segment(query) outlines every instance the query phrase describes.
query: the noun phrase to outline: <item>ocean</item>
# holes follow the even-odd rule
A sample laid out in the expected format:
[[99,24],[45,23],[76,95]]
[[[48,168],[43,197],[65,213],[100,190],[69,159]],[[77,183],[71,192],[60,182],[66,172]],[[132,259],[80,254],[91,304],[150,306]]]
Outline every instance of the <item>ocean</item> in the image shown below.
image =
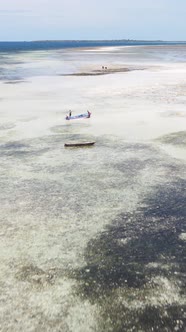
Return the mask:
[[[32,331],[73,332],[151,332],[185,332],[186,320],[186,156],[186,43],[132,44],[128,42],[95,42],[78,42],[1,43],[0,60],[0,202],[1,208],[0,249],[0,330],[8,332]],[[82,148],[65,148],[64,143],[74,141],[96,141],[93,146]],[[65,121],[70,109],[74,115],[90,111],[92,116],[88,119]]]
[[24,51],[43,50],[58,49],[84,47],[94,47],[115,46],[133,46],[137,45],[141,46],[146,45],[185,45],[186,43],[186,42],[182,41],[183,42],[177,41],[149,41],[127,40],[73,40],[63,40],[61,41],[22,41],[12,42],[10,41],[0,42],[0,51],[3,52],[7,52]]
[[186,60],[186,44],[183,42],[171,42],[115,41],[71,41],[47,42],[0,42],[0,80],[20,80],[35,76],[51,76],[77,73],[82,68],[88,66],[99,68],[103,65],[108,66],[113,62],[118,65],[139,65],[169,63],[184,63]]

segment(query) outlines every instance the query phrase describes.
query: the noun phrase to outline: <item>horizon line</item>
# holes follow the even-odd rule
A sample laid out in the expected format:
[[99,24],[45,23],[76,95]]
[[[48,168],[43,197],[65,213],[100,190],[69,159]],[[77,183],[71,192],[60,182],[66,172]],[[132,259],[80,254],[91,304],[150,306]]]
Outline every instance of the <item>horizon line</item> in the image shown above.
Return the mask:
[[129,41],[146,42],[186,42],[186,40],[170,40],[152,39],[129,39],[123,38],[125,39],[47,39],[29,40],[0,40],[0,43],[7,42],[13,42],[11,43],[18,42],[23,42],[27,43],[32,42],[102,42],[121,41],[126,41],[131,42]]

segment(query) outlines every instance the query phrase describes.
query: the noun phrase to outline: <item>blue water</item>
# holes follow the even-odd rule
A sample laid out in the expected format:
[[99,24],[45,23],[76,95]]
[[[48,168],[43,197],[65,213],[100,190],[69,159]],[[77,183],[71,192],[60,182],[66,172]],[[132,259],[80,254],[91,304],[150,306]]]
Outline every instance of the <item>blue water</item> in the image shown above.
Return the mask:
[[148,41],[126,40],[97,40],[93,41],[71,40],[69,41],[40,41],[18,42],[0,42],[0,52],[19,51],[24,51],[29,50],[27,51],[42,50],[59,49],[68,48],[87,47],[106,46],[124,46],[135,45],[133,46],[142,45],[186,45],[186,42],[172,41],[167,42],[165,41]]
[[[0,42],[0,81],[14,81],[28,79],[35,76],[47,76],[66,75],[80,72],[87,68],[96,68],[100,69],[102,65],[110,67],[110,64],[114,63],[121,67],[126,67],[131,64],[138,67],[138,65],[143,66],[166,63],[186,63],[186,42],[172,42],[150,41],[144,41],[117,40],[113,41],[49,41],[27,42]],[[104,47],[101,49],[96,49],[96,47]],[[133,46],[131,47],[120,47],[122,46]],[[111,48],[106,48],[106,46],[111,46]]]

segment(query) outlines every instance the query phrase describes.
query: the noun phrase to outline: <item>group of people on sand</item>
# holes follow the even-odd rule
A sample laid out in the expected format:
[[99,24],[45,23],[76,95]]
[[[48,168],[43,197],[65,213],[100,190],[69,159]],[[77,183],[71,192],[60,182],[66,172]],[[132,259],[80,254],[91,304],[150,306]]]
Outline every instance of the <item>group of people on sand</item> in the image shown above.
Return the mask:
[[[91,116],[91,112],[87,110],[87,114],[88,112],[87,117],[89,118]],[[72,111],[70,109],[69,112],[68,117],[71,117],[72,115]]]

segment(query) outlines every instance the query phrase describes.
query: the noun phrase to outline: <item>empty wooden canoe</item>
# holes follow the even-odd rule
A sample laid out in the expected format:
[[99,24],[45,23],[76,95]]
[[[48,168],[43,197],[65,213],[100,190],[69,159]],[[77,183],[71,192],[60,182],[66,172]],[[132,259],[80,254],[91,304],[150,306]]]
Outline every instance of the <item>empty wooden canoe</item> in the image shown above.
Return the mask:
[[95,144],[95,142],[67,142],[69,143],[65,143],[64,146],[67,147],[79,147],[90,146]]

